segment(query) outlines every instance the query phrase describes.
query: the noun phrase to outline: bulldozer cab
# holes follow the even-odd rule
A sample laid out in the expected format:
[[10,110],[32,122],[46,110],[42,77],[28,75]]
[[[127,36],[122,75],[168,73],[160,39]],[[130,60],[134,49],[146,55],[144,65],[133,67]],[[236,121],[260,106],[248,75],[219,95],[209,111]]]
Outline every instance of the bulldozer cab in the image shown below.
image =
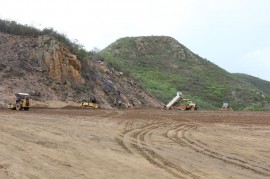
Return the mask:
[[188,106],[193,102],[189,99],[183,99],[184,103]]

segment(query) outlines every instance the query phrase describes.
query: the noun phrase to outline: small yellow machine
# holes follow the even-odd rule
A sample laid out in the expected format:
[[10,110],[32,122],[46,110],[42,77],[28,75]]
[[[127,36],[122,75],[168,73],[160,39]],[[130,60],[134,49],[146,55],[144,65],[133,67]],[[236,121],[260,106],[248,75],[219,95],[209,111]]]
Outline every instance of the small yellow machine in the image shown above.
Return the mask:
[[192,100],[188,99],[183,99],[184,103],[181,104],[180,109],[181,110],[197,110],[197,106]]
[[88,107],[97,109],[98,107],[98,105],[96,103],[92,102],[89,100],[82,100],[81,104],[80,102],[80,107],[84,108]]
[[15,110],[20,110],[24,109],[24,110],[28,111],[30,107],[30,97],[28,93],[16,93],[14,98],[9,101],[8,108],[13,110],[17,109]]

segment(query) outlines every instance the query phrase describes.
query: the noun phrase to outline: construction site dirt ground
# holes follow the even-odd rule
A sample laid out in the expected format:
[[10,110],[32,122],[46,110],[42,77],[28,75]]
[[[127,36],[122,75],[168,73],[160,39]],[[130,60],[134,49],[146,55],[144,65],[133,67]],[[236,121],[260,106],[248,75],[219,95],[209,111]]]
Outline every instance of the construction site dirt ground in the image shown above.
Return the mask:
[[110,110],[74,109],[35,109],[31,108],[30,111],[13,111],[4,109],[0,110],[0,178],[73,178],[121,178],[126,179],[159,178],[270,178],[270,112],[205,111],[176,111],[156,109]]

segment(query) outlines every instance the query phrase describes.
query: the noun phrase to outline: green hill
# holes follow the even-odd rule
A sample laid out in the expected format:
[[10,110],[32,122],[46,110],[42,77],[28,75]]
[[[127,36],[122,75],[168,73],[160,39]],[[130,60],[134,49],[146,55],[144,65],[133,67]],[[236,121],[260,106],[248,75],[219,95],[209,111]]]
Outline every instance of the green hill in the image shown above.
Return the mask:
[[259,78],[244,74],[236,73],[232,75],[234,75],[234,76],[240,80],[241,80],[259,89],[265,93],[268,94],[270,94],[270,85],[269,81],[263,80]]
[[201,109],[209,109],[220,108],[224,100],[228,101],[234,109],[254,109],[258,110],[263,108],[270,94],[269,88],[270,82],[264,81],[257,78],[228,73],[228,72],[207,60],[195,54],[171,37],[161,36],[151,36],[147,37],[132,37],[122,38],[113,43],[100,52],[106,61],[117,70],[119,70],[132,77],[141,85],[143,89],[150,93],[159,99],[165,104],[174,97],[177,91],[182,91],[186,97],[190,97],[198,104]]

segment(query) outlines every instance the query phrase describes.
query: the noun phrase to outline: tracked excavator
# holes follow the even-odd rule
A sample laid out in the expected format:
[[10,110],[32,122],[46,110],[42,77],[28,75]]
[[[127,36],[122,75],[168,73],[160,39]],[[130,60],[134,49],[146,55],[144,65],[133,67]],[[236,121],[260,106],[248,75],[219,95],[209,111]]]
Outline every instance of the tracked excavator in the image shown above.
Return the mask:
[[[165,107],[167,110],[172,109],[189,110],[197,110],[197,106],[192,100],[188,99],[184,99],[183,96],[184,96],[182,92],[178,91],[176,95]],[[180,102],[181,100],[184,101],[178,108],[177,106]]]

